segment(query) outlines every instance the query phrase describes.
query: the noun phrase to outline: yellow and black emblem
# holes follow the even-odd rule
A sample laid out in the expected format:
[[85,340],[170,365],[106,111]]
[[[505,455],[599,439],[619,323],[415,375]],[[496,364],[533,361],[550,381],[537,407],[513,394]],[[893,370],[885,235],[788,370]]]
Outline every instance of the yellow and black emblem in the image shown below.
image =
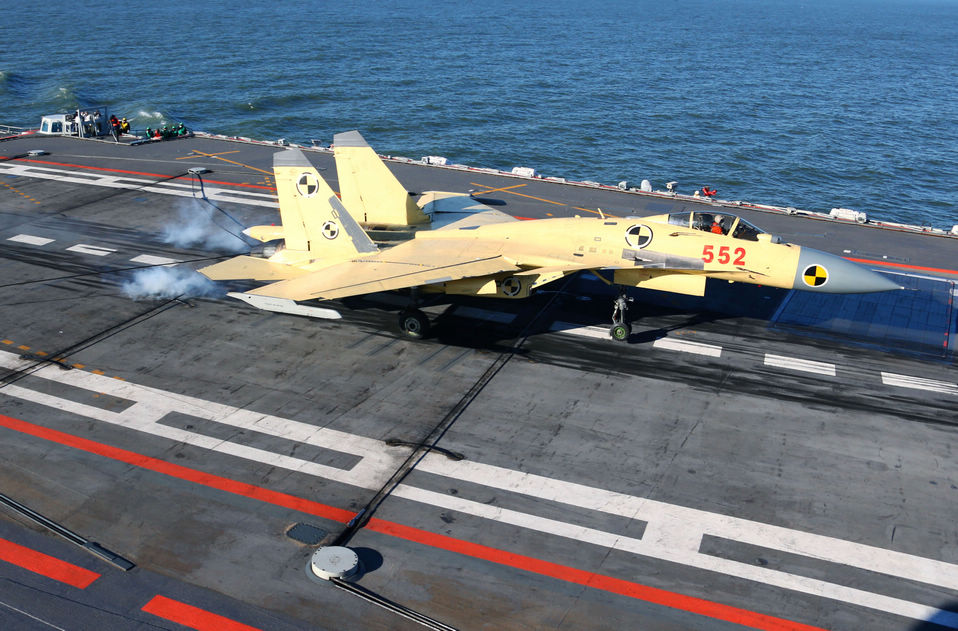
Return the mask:
[[632,226],[627,229],[625,238],[628,245],[634,248],[644,248],[651,243],[653,237],[653,233],[650,227],[642,224]]
[[819,287],[825,284],[828,279],[828,272],[824,267],[817,265],[811,265],[806,268],[803,274],[803,279],[806,285],[813,287]]
[[296,183],[296,188],[299,194],[303,197],[311,197],[316,194],[319,188],[318,182],[316,178],[312,173],[307,172],[300,175]]

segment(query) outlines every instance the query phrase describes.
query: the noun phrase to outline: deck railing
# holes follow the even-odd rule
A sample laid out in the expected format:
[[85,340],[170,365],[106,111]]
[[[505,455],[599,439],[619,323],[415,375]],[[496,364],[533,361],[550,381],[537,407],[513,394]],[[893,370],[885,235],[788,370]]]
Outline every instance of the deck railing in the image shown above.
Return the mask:
[[6,136],[17,135],[23,132],[29,130],[26,128],[0,124],[0,136]]

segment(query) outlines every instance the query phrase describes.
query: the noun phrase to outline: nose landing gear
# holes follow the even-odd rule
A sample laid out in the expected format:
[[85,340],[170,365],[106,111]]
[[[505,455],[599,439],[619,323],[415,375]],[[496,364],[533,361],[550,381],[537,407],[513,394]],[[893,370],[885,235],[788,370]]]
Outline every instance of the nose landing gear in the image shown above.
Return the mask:
[[626,297],[624,291],[620,291],[619,295],[614,301],[612,317],[613,324],[610,328],[610,335],[613,340],[620,342],[626,342],[632,331],[631,325],[625,320],[628,307],[628,303],[633,300]]

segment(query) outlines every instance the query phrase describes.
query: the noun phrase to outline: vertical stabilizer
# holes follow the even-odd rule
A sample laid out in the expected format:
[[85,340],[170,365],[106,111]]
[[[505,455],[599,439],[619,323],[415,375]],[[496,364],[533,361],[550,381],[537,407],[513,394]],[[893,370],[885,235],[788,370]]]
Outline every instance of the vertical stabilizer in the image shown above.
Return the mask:
[[285,249],[279,253],[285,263],[294,264],[316,259],[348,259],[364,253],[370,253],[379,250],[348,212],[329,186],[299,149],[290,149],[274,154],[273,165],[285,241]]
[[343,203],[356,220],[368,225],[406,226],[429,222],[429,216],[423,213],[413,198],[389,170],[380,158],[366,142],[358,131],[350,131],[334,135],[334,153]]

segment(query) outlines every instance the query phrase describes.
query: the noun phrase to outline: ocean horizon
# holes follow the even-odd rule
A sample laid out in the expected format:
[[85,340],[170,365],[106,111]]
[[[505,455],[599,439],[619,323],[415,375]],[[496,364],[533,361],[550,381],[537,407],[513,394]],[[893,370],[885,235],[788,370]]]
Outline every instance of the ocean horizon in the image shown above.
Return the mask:
[[[669,3],[613,1],[594,5],[561,0],[548,3],[503,1],[423,3],[396,0],[384,2],[187,3],[177,0],[162,4],[87,2],[79,13],[75,3],[48,1],[40,11],[25,2],[6,7],[0,29],[0,124],[36,127],[42,115],[102,104],[140,129],[181,121],[195,130],[263,139],[329,143],[335,133],[357,128],[379,153],[412,157],[440,154],[457,163],[508,170],[516,166],[534,167],[540,175],[636,186],[645,178],[658,190],[674,179],[683,194],[705,186],[718,189],[718,197],[826,212],[837,206],[867,212],[870,218],[949,229],[958,222],[958,80],[958,2],[951,0],[855,0],[786,2],[681,0]],[[42,14],[70,16],[53,28]]]

